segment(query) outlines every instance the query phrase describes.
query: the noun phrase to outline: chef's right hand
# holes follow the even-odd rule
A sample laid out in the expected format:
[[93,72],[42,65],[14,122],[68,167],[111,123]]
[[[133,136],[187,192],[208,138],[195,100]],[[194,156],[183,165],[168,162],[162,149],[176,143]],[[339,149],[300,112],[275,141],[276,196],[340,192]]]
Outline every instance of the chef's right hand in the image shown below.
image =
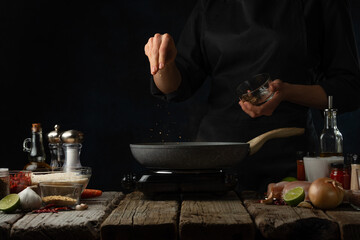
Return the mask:
[[145,54],[148,58],[150,63],[150,71],[153,76],[160,70],[164,68],[168,64],[174,62],[177,52],[173,38],[167,33],[163,34],[156,33],[154,36],[150,38],[144,48]]

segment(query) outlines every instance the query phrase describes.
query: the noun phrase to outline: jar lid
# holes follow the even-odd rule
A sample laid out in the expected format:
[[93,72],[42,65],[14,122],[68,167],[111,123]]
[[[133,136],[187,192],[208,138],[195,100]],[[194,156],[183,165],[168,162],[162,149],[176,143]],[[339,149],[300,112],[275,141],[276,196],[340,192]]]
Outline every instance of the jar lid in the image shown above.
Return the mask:
[[340,169],[344,168],[344,164],[342,163],[331,163],[331,167],[333,168],[337,168]]
[[63,143],[82,143],[84,136],[85,135],[81,132],[76,130],[70,130],[63,132],[61,135],[61,139]]
[[9,169],[7,168],[0,168],[0,177],[5,177],[9,175]]

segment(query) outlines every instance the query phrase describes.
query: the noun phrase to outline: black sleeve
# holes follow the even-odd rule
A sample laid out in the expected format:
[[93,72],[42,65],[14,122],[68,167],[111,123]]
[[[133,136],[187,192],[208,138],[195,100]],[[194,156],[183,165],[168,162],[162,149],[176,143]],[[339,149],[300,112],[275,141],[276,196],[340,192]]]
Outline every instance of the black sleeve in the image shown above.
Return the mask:
[[347,0],[322,0],[323,10],[324,33],[322,70],[324,74],[323,80],[319,83],[328,95],[334,96],[334,106],[341,112],[352,111],[360,107],[360,72],[356,46],[349,6]]
[[182,101],[187,99],[192,96],[203,83],[207,76],[205,55],[204,55],[202,42],[204,14],[204,4],[202,0],[199,0],[195,6],[190,16],[185,25],[177,45],[176,65],[180,72],[182,81],[177,91],[164,95],[156,86],[152,77],[151,80],[151,93],[156,96],[168,101]]

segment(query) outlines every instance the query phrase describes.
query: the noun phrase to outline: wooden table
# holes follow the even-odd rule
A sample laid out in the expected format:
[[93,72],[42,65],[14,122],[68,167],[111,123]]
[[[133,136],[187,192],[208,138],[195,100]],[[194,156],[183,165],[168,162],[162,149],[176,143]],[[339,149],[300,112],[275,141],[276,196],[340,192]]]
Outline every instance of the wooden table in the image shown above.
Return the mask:
[[224,196],[204,195],[163,196],[159,195],[154,198],[148,198],[137,191],[126,196],[117,207],[104,222],[101,227],[101,235],[103,240],[112,239],[177,239],[185,240],[192,239],[286,239],[345,239],[360,239],[360,211],[356,211],[346,204],[334,210],[326,211],[286,206],[268,205],[259,203],[259,196],[253,193],[243,193],[240,199],[233,191]]
[[184,239],[279,239],[360,239],[360,211],[355,211],[346,204],[334,210],[324,211],[313,209],[296,208],[288,206],[265,205],[260,203],[257,195],[253,193],[244,193],[239,197],[233,192],[223,195],[186,194],[182,195],[157,195],[153,197],[147,197],[138,192],[125,195],[115,192],[105,192],[103,196],[86,201],[90,208],[85,211],[73,211],[54,213],[25,213],[8,214],[0,213],[0,239],[91,239]]
[[0,240],[13,239],[32,239],[36,240],[47,239],[65,239],[70,240],[84,239],[91,240],[100,238],[100,226],[101,224],[117,205],[124,196],[122,193],[114,192],[106,192],[100,197],[87,200],[83,200],[80,202],[88,204],[89,208],[84,211],[67,211],[55,213],[23,213],[5,214],[0,212]]

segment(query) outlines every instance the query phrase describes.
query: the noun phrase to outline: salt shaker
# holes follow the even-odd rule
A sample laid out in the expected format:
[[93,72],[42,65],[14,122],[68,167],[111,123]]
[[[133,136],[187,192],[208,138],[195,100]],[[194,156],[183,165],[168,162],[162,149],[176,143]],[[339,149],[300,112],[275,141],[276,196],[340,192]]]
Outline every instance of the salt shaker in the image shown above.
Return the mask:
[[359,155],[354,154],[352,157],[351,168],[351,174],[350,189],[353,190],[359,190],[359,185],[357,175],[357,169],[360,169],[360,160],[358,156]]
[[63,168],[66,172],[74,168],[78,168],[82,166],[80,162],[80,156],[82,145],[83,137],[83,133],[79,131],[75,130],[70,130],[63,132],[61,135],[61,139],[64,151],[65,156],[65,160]]

